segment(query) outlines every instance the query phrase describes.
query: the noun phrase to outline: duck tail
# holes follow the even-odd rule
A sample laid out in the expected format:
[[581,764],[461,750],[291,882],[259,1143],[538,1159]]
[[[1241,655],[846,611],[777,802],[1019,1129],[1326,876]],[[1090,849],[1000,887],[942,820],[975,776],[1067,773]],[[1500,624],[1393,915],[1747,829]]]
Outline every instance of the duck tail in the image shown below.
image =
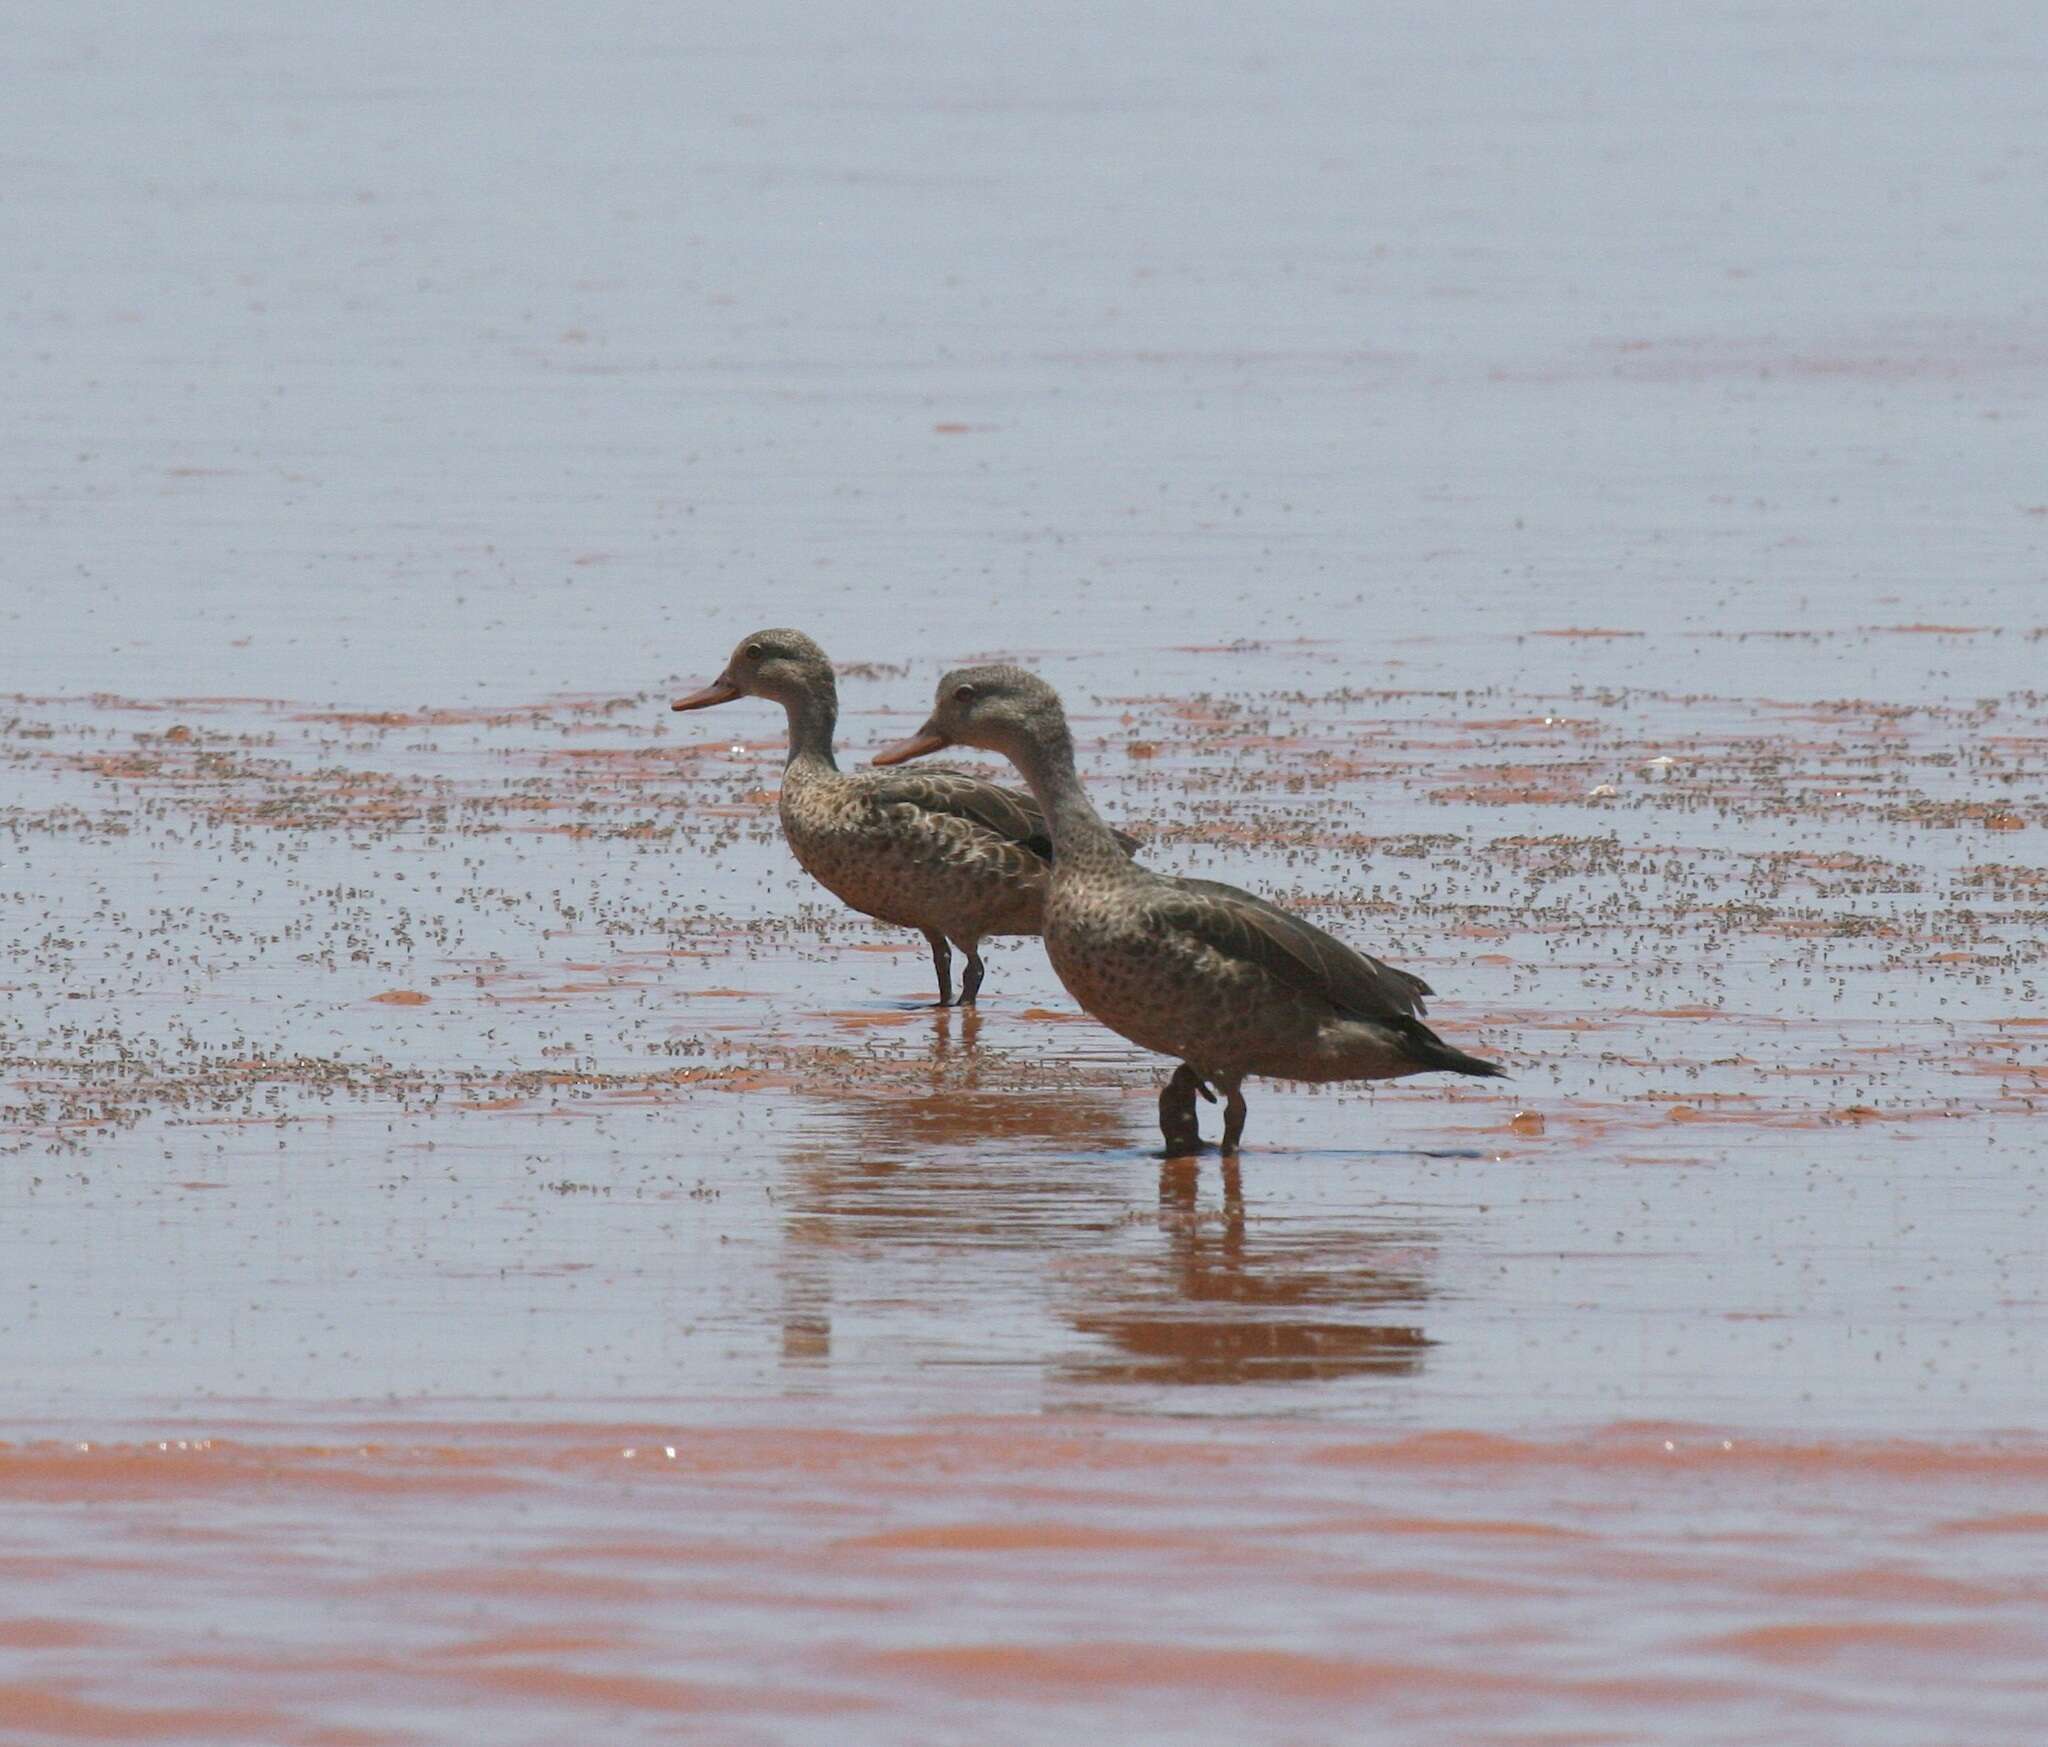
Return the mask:
[[1448,1071],[1475,1077],[1506,1077],[1508,1071],[1499,1064],[1477,1058],[1446,1042],[1419,1020],[1410,1019],[1401,1028],[1408,1055],[1425,1069],[1436,1071]]

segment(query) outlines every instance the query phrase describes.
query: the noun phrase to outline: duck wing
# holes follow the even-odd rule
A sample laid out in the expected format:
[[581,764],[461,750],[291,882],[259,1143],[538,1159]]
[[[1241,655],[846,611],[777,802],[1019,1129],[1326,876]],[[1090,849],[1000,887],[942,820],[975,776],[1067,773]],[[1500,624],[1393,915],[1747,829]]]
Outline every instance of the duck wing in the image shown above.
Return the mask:
[[[945,767],[921,767],[872,773],[866,783],[867,793],[880,804],[908,804],[928,812],[954,815],[979,825],[1005,841],[1031,850],[1049,862],[1053,854],[1049,827],[1037,802],[1029,793],[1001,786],[965,772]],[[1140,841],[1120,831],[1114,834],[1127,855],[1137,849]]]
[[1293,989],[1323,998],[1345,1014],[1365,1020],[1396,1021],[1425,1013],[1424,998],[1434,993],[1422,979],[1355,950],[1317,926],[1253,894],[1220,882],[1179,877],[1161,882],[1166,890],[1146,905],[1160,925],[1190,933],[1220,953],[1256,963]]

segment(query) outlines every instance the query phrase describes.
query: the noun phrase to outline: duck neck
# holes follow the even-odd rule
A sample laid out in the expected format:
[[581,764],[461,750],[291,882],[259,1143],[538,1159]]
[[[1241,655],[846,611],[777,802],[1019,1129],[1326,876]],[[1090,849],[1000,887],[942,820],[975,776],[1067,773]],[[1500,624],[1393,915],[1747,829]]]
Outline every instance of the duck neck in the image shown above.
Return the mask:
[[1093,806],[1077,770],[1071,735],[1064,723],[1039,733],[1030,743],[1011,755],[1046,816],[1053,846],[1055,870],[1073,871],[1086,866],[1125,867],[1129,864],[1112,831]]
[[803,763],[831,771],[837,769],[833,748],[836,726],[836,688],[829,679],[821,686],[807,686],[782,698],[787,715],[789,739],[786,767]]

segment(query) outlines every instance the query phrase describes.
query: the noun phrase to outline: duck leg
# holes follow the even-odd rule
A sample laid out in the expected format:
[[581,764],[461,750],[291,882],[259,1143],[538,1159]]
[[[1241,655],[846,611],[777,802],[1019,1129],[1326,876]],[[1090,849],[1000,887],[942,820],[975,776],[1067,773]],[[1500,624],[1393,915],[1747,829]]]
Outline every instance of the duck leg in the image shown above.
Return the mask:
[[944,936],[936,931],[924,930],[930,948],[939,990],[939,998],[936,1005],[942,1008],[951,1005],[953,997],[951,967],[952,949]]
[[1222,1142],[1222,1150],[1225,1155],[1236,1155],[1248,1113],[1248,1107],[1241,1090],[1241,1083],[1235,1081],[1222,1085],[1226,1095],[1224,1132]]
[[1185,1062],[1178,1066],[1159,1096],[1158,1104],[1161,1129],[1167,1158],[1189,1157],[1200,1152],[1201,1142],[1195,1104],[1197,1093],[1213,1102],[1213,1095],[1198,1073]]
[[963,947],[967,960],[958,1005],[964,1007],[973,1006],[985,973],[985,965],[978,951],[978,942]]

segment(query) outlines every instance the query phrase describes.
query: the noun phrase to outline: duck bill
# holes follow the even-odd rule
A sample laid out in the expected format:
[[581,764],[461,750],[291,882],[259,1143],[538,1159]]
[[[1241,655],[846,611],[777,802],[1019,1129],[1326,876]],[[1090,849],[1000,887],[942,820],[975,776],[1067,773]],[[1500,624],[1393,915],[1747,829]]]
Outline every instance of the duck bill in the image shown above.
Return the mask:
[[672,703],[672,710],[678,712],[692,711],[732,702],[743,695],[741,688],[722,675],[718,680]]
[[883,749],[873,756],[871,764],[877,766],[890,766],[900,764],[941,750],[953,744],[948,736],[928,722],[915,734]]

